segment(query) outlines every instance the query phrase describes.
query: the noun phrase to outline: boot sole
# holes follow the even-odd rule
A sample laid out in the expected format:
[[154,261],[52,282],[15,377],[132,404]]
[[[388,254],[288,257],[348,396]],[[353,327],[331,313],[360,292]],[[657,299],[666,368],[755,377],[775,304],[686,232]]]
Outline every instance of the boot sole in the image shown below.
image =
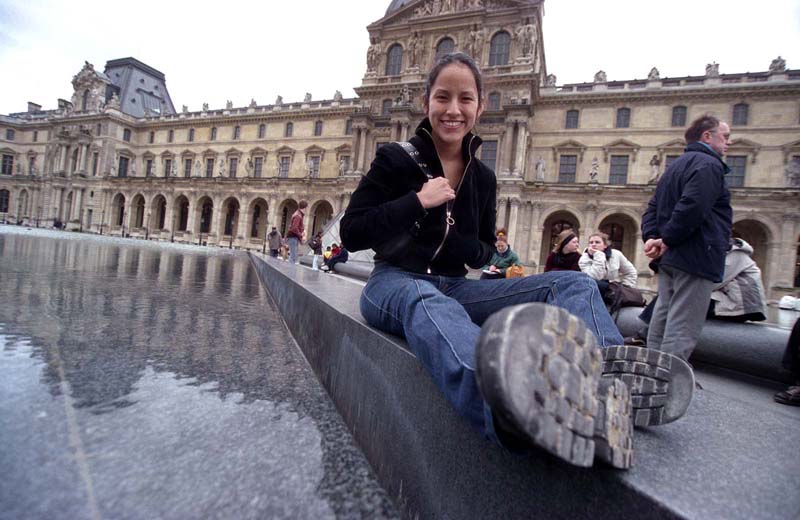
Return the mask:
[[573,465],[587,467],[592,465],[595,453],[595,417],[598,411],[597,388],[601,373],[602,355],[594,337],[581,320],[559,307],[536,303],[508,307],[491,316],[482,327],[477,349],[476,377],[482,394],[495,414],[500,415],[504,422],[511,423],[526,441]]
[[652,426],[672,422],[684,415],[691,401],[695,385],[694,375],[690,366],[680,358],[664,352],[635,346],[613,346],[603,350],[603,379],[619,379],[627,385],[631,393],[634,426]]
[[632,467],[633,457],[633,425],[631,394],[626,384],[618,378],[601,379],[598,386],[598,411],[595,421],[595,457],[616,468],[625,469]]

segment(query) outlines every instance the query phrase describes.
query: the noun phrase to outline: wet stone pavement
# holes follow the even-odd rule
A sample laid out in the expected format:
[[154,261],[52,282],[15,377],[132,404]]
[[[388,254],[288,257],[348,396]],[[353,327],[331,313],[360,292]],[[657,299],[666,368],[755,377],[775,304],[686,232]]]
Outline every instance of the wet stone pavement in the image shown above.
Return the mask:
[[53,518],[396,518],[398,514],[287,330],[245,254],[70,236],[64,232],[43,236],[0,228],[0,504],[0,519]]

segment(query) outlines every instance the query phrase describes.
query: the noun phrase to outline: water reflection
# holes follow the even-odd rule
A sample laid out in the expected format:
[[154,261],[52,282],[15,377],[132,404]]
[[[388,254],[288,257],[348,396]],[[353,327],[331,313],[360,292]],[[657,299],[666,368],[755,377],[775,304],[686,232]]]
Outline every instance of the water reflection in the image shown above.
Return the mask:
[[[236,406],[256,405],[244,414],[262,418],[249,427],[264,435],[277,408],[296,415],[294,422],[308,420],[321,448],[322,471],[316,492],[328,502],[336,516],[394,516],[394,508],[377,484],[322,389],[288,333],[245,255],[220,250],[210,254],[157,248],[115,245],[89,240],[64,240],[0,234],[0,322],[6,327],[2,333],[29,335],[32,355],[43,363],[36,369],[51,396],[61,396],[64,378],[76,409],[109,425],[119,421],[124,410],[160,409],[154,403],[142,401],[156,380],[165,393],[166,413],[187,385],[195,392],[213,392],[216,400],[232,398]],[[297,447],[275,445],[267,450],[282,454],[280,463],[290,468]],[[217,407],[207,405],[208,413],[195,422],[209,424],[227,420]],[[177,386],[168,384],[162,376],[178,381],[189,381]],[[142,441],[126,443],[125,450]],[[262,401],[273,403],[264,409]]]

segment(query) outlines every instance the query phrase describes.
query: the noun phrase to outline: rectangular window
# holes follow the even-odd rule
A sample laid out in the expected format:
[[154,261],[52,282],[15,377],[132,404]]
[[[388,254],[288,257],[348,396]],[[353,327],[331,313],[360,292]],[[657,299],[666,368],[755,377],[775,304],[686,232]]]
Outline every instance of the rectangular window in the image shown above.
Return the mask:
[[282,156],[279,160],[279,178],[286,178],[289,176],[290,156]]
[[237,126],[234,127],[233,135],[233,139],[236,140],[240,139],[241,131],[241,127],[237,125]]
[[30,175],[34,175],[35,162],[36,158],[35,156],[30,156],[29,159],[28,174]]
[[149,143],[152,144],[154,143],[154,139],[155,133],[154,131],[150,131],[149,134]]
[[95,152],[94,154],[93,152],[92,167],[92,176],[96,176],[98,171],[99,161],[99,153]]
[[579,110],[568,110],[566,114],[566,118],[565,127],[567,129],[577,129],[579,120]]
[[309,158],[308,165],[308,169],[309,169],[308,173],[309,177],[314,178],[318,178],[319,176],[320,160],[320,156],[313,156]]
[[667,155],[665,159],[665,170],[670,167],[670,166],[674,161],[680,157],[680,155]]
[[13,141],[15,137],[15,131],[12,129],[6,129],[6,139],[10,141]]
[[230,171],[229,175],[231,178],[235,178],[236,176],[238,164],[238,158],[232,157],[229,161],[229,171]]
[[174,139],[174,130],[170,129],[168,132],[168,141],[169,143],[173,143]]
[[323,127],[323,122],[321,121],[317,121],[315,122],[314,131],[314,136],[320,136],[322,135]]
[[38,131],[34,131],[33,134],[33,142],[38,142]]
[[576,181],[577,163],[577,155],[560,155],[559,160],[559,170],[558,183],[573,183]]
[[609,184],[620,185],[625,185],[627,182],[629,155],[612,155],[611,160],[609,176]]
[[96,126],[96,136],[100,136],[102,131],[102,125],[101,123],[97,123]]
[[131,140],[131,131],[128,129],[123,129],[123,141],[128,142],[132,141]]
[[187,137],[188,142],[193,142],[194,140],[195,134],[195,130],[194,128],[190,128],[188,132],[188,139]]
[[129,158],[125,157],[120,157],[119,162],[118,177],[127,177],[129,164]]
[[733,110],[732,125],[747,125],[748,121],[748,115],[749,107],[746,103],[741,103],[734,106]]
[[353,133],[353,126],[352,121],[353,120],[350,119],[346,120],[345,129],[345,135],[352,135]]
[[184,177],[189,178],[187,177],[191,177],[192,163],[192,158],[188,158],[184,160]]
[[266,125],[264,124],[260,124],[262,125],[259,125],[258,133],[258,137],[259,139],[263,139],[265,137],[266,133]]
[[254,163],[254,177],[256,178],[260,178],[262,177],[263,165],[263,157],[256,157]]
[[731,171],[726,176],[729,187],[743,187],[745,175],[747,156],[734,156],[728,155],[725,162],[730,167]]
[[14,155],[4,154],[2,156],[2,169],[0,172],[4,175],[13,175],[13,167]]
[[626,128],[630,127],[630,109],[626,108],[621,108],[617,110],[616,125],[617,128]]
[[214,167],[214,160],[213,158],[209,158],[207,159],[206,160],[206,176],[207,178],[211,178],[213,177]]
[[152,159],[147,159],[146,162],[146,176],[148,177],[152,176],[153,172],[153,163]]
[[686,125],[687,110],[685,106],[677,106],[672,108],[672,116],[671,127],[682,127]]
[[172,160],[170,159],[166,159],[165,162],[165,166],[164,177],[170,177],[172,173],[171,171],[172,169]]
[[494,171],[496,167],[497,149],[498,141],[494,140],[488,141],[484,141],[481,147],[481,153],[480,160],[488,167]]
[[216,140],[217,136],[217,129],[216,127],[212,127],[210,131],[210,140],[212,141]]

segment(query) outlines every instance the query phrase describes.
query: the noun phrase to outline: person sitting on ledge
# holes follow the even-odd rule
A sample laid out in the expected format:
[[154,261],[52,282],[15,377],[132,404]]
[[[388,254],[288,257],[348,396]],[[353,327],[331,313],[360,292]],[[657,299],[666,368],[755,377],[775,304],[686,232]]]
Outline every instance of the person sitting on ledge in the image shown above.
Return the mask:
[[504,231],[500,230],[497,234],[496,249],[489,263],[483,267],[483,272],[480,279],[500,279],[505,278],[507,268],[513,265],[519,265],[520,261],[518,255],[512,250],[508,244],[507,237]]
[[[422,102],[425,117],[409,142],[388,144],[379,148],[366,176],[361,179],[341,220],[340,237],[350,251],[374,249],[376,263],[360,298],[360,310],[368,325],[403,338],[455,411],[486,438],[515,451],[540,449],[576,466],[592,466],[595,457],[618,468],[628,468],[632,462],[632,425],[659,424],[677,419],[687,409],[694,384],[690,367],[670,355],[622,345],[622,338],[601,299],[595,282],[580,272],[557,272],[500,280],[467,279],[465,263],[476,270],[490,261],[495,241],[496,179],[493,171],[474,155],[482,142],[472,131],[485,106],[480,70],[472,58],[462,53],[450,53],[438,59],[428,74]],[[652,376],[659,371],[661,395],[639,395],[633,404],[625,378],[639,390],[657,385]]]
[[580,271],[579,262],[581,256],[579,252],[579,242],[576,234],[570,229],[565,229],[558,234],[552,251],[548,256],[546,260],[544,272],[557,271]]
[[630,261],[618,250],[613,248],[608,235],[597,231],[589,236],[589,246],[580,257],[579,262],[580,270],[596,280],[600,289],[601,295],[605,296],[609,286],[609,282],[615,282],[627,287],[636,287],[638,276],[636,269]]
[[334,266],[338,263],[345,263],[349,258],[349,254],[347,250],[344,246],[340,247],[333,243],[332,255],[322,267],[321,269],[327,272],[331,272],[334,270]]

